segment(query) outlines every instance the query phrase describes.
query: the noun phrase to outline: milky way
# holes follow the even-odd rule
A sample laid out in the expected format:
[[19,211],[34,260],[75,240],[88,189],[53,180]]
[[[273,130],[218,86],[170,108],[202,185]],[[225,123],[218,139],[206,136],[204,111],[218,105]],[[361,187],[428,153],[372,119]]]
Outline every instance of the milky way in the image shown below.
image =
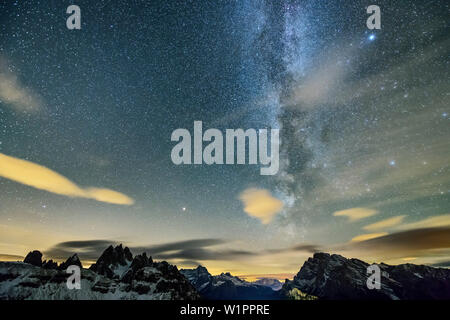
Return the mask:
[[[66,29],[66,8],[73,2],[23,1],[4,0],[0,5],[0,150],[14,166],[17,158],[29,162],[34,171],[51,170],[49,181],[60,183],[57,187],[21,176],[21,171],[0,178],[0,254],[15,256],[26,254],[26,250],[57,248],[61,241],[121,241],[137,248],[178,241],[180,254],[165,254],[181,265],[202,262],[217,272],[225,270],[246,273],[293,272],[314,249],[350,251],[354,255],[397,262],[412,255],[418,262],[433,263],[448,258],[448,246],[442,245],[437,250],[403,253],[393,249],[386,255],[357,251],[356,240],[389,236],[401,230],[449,226],[450,198],[449,62],[448,3],[444,1],[429,2],[377,1],[381,9],[381,30],[369,30],[366,25],[368,1],[243,1],[223,2],[171,1],[75,1],[81,9],[81,30]],[[175,166],[170,159],[172,130],[192,127],[195,120],[210,128],[280,128],[280,172],[274,177],[260,176],[258,166],[234,165],[208,165]],[[255,203],[283,203],[283,209],[258,219],[260,213],[251,215],[241,199],[250,190],[257,190]],[[183,244],[191,239],[218,239],[189,249],[189,255],[182,254]],[[394,237],[378,242],[387,246]]]

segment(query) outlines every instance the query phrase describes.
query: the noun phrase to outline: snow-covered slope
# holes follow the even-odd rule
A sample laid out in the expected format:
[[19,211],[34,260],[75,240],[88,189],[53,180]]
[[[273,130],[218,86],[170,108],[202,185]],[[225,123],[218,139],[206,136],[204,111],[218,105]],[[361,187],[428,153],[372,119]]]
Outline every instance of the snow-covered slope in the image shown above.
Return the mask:
[[[154,262],[144,254],[132,258],[131,254],[131,261],[128,259],[121,264],[116,260],[110,260],[109,269],[114,272],[109,276],[86,269],[81,269],[81,289],[68,289],[66,283],[69,276],[64,269],[59,267],[48,269],[41,266],[27,263],[19,262],[0,262],[0,299],[7,300],[37,299],[41,300],[94,299],[106,300],[113,299],[154,300],[180,300],[185,299],[190,300],[200,298],[194,287],[181,275],[176,267],[165,262]],[[74,256],[67,260],[63,265],[74,261]],[[114,251],[121,251],[125,250],[115,247]]]

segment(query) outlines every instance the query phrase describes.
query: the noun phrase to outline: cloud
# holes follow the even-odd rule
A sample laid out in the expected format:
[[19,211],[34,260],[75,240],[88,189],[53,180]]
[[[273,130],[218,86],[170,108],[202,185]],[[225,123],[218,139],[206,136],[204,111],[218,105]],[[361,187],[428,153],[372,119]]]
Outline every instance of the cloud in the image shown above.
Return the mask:
[[107,240],[81,240],[79,241],[72,241],[62,242],[55,245],[48,250],[44,251],[44,255],[49,257],[53,259],[65,259],[75,253],[79,255],[80,259],[93,261],[97,260],[106,248],[111,245],[116,245],[119,243],[117,241]]
[[25,258],[24,257],[19,255],[3,254],[0,253],[0,261],[21,261]]
[[141,247],[133,248],[139,252],[146,252],[151,255],[155,255],[156,254],[165,252],[183,250],[200,248],[213,246],[223,244],[227,242],[223,239],[209,238],[203,239],[194,239],[167,243],[156,245]]
[[258,219],[264,224],[270,223],[275,215],[282,210],[283,206],[283,202],[276,198],[271,195],[269,191],[264,189],[259,189],[251,188],[245,190],[240,194],[239,199],[243,202],[244,206],[244,211],[250,216]]
[[371,231],[378,230],[395,226],[401,223],[406,216],[407,215],[400,215],[402,216],[397,216],[383,220],[363,227],[364,230]]
[[252,282],[263,279],[275,279],[281,281],[282,283],[287,279],[291,279],[297,274],[293,273],[268,273],[266,274],[254,274],[236,275],[241,279],[242,279],[246,281]]
[[[214,246],[226,243],[226,241],[221,239],[209,239],[196,239],[146,246],[128,246],[130,250],[133,254],[140,254],[144,252],[156,259],[161,260],[170,260],[181,259],[185,261],[210,260],[235,260],[242,257],[251,256],[257,254],[252,252],[243,250],[215,250],[207,249],[207,247]],[[86,260],[95,261],[109,245],[116,245],[120,243],[119,241],[105,240],[83,240],[79,241],[71,241],[59,243],[55,245],[43,253],[47,256],[54,259],[64,259],[77,252],[82,260]]]
[[319,245],[307,244],[299,244],[301,245],[297,245],[291,248],[292,251],[305,251],[311,253],[321,252],[321,247],[317,246]]
[[187,268],[194,268],[202,265],[201,264],[201,263],[197,261],[191,260],[184,260],[182,261],[181,261],[176,265],[181,266]]
[[365,218],[372,216],[378,213],[376,210],[365,208],[350,208],[352,209],[348,209],[334,212],[333,215],[336,216],[343,216],[348,217],[348,222],[352,222]]
[[411,223],[401,225],[396,229],[403,230],[408,230],[420,228],[444,227],[446,227],[450,226],[450,214],[444,214],[442,215],[434,216],[421,220]]
[[21,112],[35,112],[41,109],[43,104],[41,97],[34,93],[28,88],[23,85],[19,80],[17,76],[7,70],[6,65],[6,61],[0,57],[0,99],[7,103],[8,105],[12,106],[14,110]]
[[172,259],[195,260],[233,260],[248,256],[254,256],[256,253],[248,251],[227,249],[216,250],[206,249],[209,247],[224,244],[228,241],[221,239],[193,239],[184,241],[174,242],[151,246],[141,247],[130,247],[131,250],[135,252],[145,252],[149,255],[157,259],[172,260]]
[[431,266],[436,267],[446,268],[450,268],[450,260],[446,260],[448,261],[443,261],[432,264],[431,265]]
[[426,228],[404,231],[378,237],[357,242],[350,245],[364,252],[368,251],[377,252],[383,255],[407,257],[415,256],[413,257],[423,256],[426,250],[427,251],[433,250],[433,252],[437,253],[439,249],[446,249],[450,248],[450,227],[443,227],[439,228]]
[[65,177],[52,170],[38,164],[28,161],[5,155],[0,153],[0,176],[38,189],[65,196],[83,198],[94,199],[98,201],[116,204],[127,205],[133,204],[134,200],[126,195],[119,192],[108,189],[92,188],[82,188],[77,185]]
[[339,90],[343,84],[348,72],[349,66],[342,62],[342,57],[349,59],[351,55],[350,51],[337,51],[335,47],[334,50],[330,50],[327,54],[321,57],[317,63],[317,67],[313,73],[306,77],[292,89],[289,105],[295,105],[297,108],[308,109],[320,106],[326,103],[334,102],[339,94]]
[[160,253],[153,255],[154,258],[159,259],[166,260],[177,259],[200,260],[234,260],[250,256],[256,255],[256,253],[250,251],[240,250],[212,250],[201,248],[193,248],[187,249],[179,250],[175,252],[167,253]]
[[364,241],[380,237],[387,235],[387,233],[383,232],[381,233],[375,233],[365,234],[359,235],[351,239],[353,240],[350,241],[355,242]]

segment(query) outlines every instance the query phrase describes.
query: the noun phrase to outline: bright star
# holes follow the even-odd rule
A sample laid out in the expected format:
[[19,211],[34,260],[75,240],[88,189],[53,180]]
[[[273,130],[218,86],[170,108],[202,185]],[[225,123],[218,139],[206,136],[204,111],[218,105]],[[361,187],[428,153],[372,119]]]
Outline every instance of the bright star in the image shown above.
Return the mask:
[[375,39],[375,35],[373,34],[372,33],[369,37],[369,40],[372,41]]
[[182,211],[186,211],[186,207],[184,207],[183,206]]
[[396,163],[395,160],[391,160],[389,163],[390,166],[395,166]]

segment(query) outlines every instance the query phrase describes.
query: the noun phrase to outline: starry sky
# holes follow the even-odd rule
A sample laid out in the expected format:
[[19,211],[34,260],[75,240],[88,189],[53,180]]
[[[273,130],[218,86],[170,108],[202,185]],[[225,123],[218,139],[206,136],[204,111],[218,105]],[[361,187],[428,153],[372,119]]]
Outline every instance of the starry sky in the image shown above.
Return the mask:
[[[144,251],[185,268],[203,264],[213,273],[228,271],[239,275],[289,277],[316,251],[336,252],[351,257],[396,264],[409,262],[450,267],[450,132],[449,3],[445,1],[207,1],[38,1],[5,1],[0,2],[0,259],[15,261],[34,248],[43,251],[46,257],[62,260],[75,251],[89,265],[111,243],[125,243],[137,254]],[[203,128],[280,129],[280,171],[274,176],[259,175],[260,165],[174,165],[171,160],[171,132],[180,127],[192,131],[195,120],[203,121]],[[381,7],[381,30],[368,30],[366,8],[373,3]],[[81,30],[68,30],[66,8],[73,3],[81,8]]]

